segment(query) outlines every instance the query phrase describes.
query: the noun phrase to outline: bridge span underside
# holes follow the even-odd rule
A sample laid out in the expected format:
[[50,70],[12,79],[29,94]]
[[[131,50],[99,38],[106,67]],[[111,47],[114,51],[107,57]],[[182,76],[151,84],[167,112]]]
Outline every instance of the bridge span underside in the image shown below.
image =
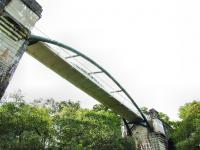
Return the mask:
[[42,42],[38,42],[28,46],[27,53],[29,54],[50,69],[59,75],[63,78],[67,80],[74,85],[89,95],[115,112],[120,115],[127,120],[131,122],[134,121],[138,121],[140,122],[144,120],[137,114],[129,108],[120,102],[114,97],[82,73],[69,63],[59,56],[53,51],[51,49],[46,43]]

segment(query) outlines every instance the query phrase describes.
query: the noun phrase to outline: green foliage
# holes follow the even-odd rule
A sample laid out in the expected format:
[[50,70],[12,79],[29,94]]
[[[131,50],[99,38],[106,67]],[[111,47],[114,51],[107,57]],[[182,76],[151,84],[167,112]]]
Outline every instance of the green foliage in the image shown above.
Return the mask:
[[98,111],[108,111],[109,110],[108,107],[107,107],[102,104],[97,104],[93,106],[93,110]]
[[173,122],[171,121],[170,120],[169,116],[162,112],[159,112],[160,119],[166,123],[167,124],[171,126],[172,126]]
[[46,141],[48,140],[51,129],[52,122],[49,116],[48,112],[49,111],[44,108],[37,108],[26,104],[21,101],[18,101],[17,98],[15,102],[8,102],[4,104],[0,107],[0,149],[18,149],[22,150],[31,149],[29,150],[36,149],[42,149],[42,147],[44,147]]
[[7,102],[3,103],[0,107],[0,149],[5,150],[74,150],[108,150],[125,150],[134,149],[133,139],[122,139],[121,136],[120,125],[121,121],[120,117],[115,114],[102,106],[98,106],[94,107],[94,110],[89,110],[80,108],[80,104],[70,101],[65,101],[57,102],[53,99],[43,100],[36,100],[31,104],[27,104],[23,99],[24,97],[20,94],[22,93],[12,94],[12,102]]
[[179,150],[195,150],[200,149],[200,102],[194,101],[193,102],[185,104],[184,106],[180,107],[179,113],[180,111],[180,117],[182,120],[175,123],[174,126],[175,127],[173,133],[172,132],[172,137],[176,144],[176,148]]
[[179,117],[182,119],[186,119],[191,117],[194,118],[200,118],[200,102],[198,101],[194,101],[190,103],[186,103],[184,106],[180,107],[179,111],[180,113],[179,112]]
[[66,149],[83,149],[90,150],[97,149],[101,150],[108,149],[124,149],[123,143],[123,139],[121,139],[120,126],[120,118],[112,113],[108,112],[100,112],[84,110],[75,110],[71,108],[64,108],[57,116],[55,116],[56,120],[57,121],[55,121],[58,126],[59,130],[58,131],[58,139],[60,142],[58,143],[60,147],[66,147]]
[[146,107],[142,107],[140,108],[142,112],[143,113],[147,115],[149,112],[148,108]]

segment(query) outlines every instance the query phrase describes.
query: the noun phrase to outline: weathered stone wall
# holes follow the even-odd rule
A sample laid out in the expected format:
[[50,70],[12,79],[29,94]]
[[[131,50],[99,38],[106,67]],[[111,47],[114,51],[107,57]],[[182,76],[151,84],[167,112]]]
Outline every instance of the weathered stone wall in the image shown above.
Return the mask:
[[135,141],[136,145],[136,149],[139,150],[165,150],[167,149],[166,144],[166,140],[164,139],[167,139],[163,136],[159,134],[157,134],[154,132],[150,131],[145,127],[138,125],[136,126],[132,129],[133,137]]
[[21,58],[26,49],[28,42],[28,38],[30,35],[30,31],[35,24],[39,19],[41,17],[42,9],[40,5],[34,0],[23,1],[21,0],[0,0],[0,101],[6,89],[13,74],[14,73]]
[[24,31],[26,30],[24,29],[15,23],[13,21],[10,17],[2,15],[1,17],[0,15],[0,98],[1,98],[12,76],[14,71],[16,68],[18,63],[21,58],[23,53],[24,53],[25,49],[24,44],[25,46],[25,39],[26,35]]

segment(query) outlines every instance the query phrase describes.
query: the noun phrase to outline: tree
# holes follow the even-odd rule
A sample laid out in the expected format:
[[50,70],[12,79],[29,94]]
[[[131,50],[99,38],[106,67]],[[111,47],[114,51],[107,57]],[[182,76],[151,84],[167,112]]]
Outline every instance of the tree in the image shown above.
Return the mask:
[[184,120],[185,119],[189,118],[190,117],[194,118],[195,119],[200,118],[200,101],[194,101],[190,103],[186,103],[184,106],[180,107],[179,112],[179,117]]
[[193,101],[193,102],[185,104],[184,106],[180,107],[179,111],[179,115],[182,120],[175,123],[174,125],[175,128],[172,134],[172,137],[176,144],[176,148],[179,150],[195,150],[200,149],[200,102],[196,101]]
[[[109,110],[104,109],[102,110],[98,109],[90,110],[86,109],[82,109],[79,102],[65,101],[61,101],[59,102],[52,99],[43,100],[43,99],[36,100],[30,104],[26,103],[22,94],[19,92],[12,95],[12,101],[8,102],[4,102],[0,107],[0,149],[4,150],[74,150],[92,150],[96,149],[101,150],[125,150],[134,149],[133,139],[125,139],[121,138],[121,134],[120,127],[121,120],[119,116]],[[101,106],[97,108],[105,108]]]
[[119,117],[115,114],[109,111],[100,111],[94,110],[80,109],[76,109],[76,107],[70,107],[68,106],[64,108],[55,116],[55,122],[57,126],[58,149],[61,148],[79,150],[77,149],[86,150],[92,150],[96,149],[101,150],[108,150],[106,149],[115,150],[121,150],[130,149],[131,146],[133,150],[134,149],[134,145],[133,140],[131,141],[126,139],[122,139],[121,136],[120,126],[121,122],[120,117]]
[[104,106],[106,105],[100,104],[96,104],[93,106],[93,110],[98,111],[108,111],[109,110],[108,107]]
[[142,107],[140,108],[142,112],[143,113],[147,115],[149,114],[149,109],[146,107]]
[[14,95],[14,102],[7,102],[3,104],[0,108],[0,149],[13,150],[25,150],[27,149],[32,150],[41,149],[45,149],[46,144],[50,139],[51,128],[52,122],[49,116],[48,111],[48,109],[35,107],[24,103],[23,97],[19,95]]

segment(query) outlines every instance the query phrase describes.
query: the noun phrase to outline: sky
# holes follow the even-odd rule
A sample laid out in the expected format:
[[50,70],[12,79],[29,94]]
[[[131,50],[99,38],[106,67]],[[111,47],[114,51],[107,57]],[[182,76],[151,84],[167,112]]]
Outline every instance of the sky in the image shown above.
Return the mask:
[[[36,30],[40,30],[51,38],[60,41],[77,49],[97,62],[113,75],[130,94],[139,106],[145,106],[165,113],[173,119],[178,119],[178,108],[188,102],[200,99],[200,71],[199,67],[200,63],[200,21],[199,17],[200,13],[200,1],[196,0],[191,1],[181,0],[170,0],[166,1],[162,0],[140,0],[83,0],[59,0],[55,1],[43,0],[36,0],[42,5],[43,9],[42,17],[36,25]],[[78,89],[32,58],[26,53],[20,63],[6,92],[7,95],[21,89],[27,100],[31,100],[41,98],[53,98],[57,100],[67,100],[69,99],[81,102],[81,106],[88,108],[97,103],[96,101]]]

